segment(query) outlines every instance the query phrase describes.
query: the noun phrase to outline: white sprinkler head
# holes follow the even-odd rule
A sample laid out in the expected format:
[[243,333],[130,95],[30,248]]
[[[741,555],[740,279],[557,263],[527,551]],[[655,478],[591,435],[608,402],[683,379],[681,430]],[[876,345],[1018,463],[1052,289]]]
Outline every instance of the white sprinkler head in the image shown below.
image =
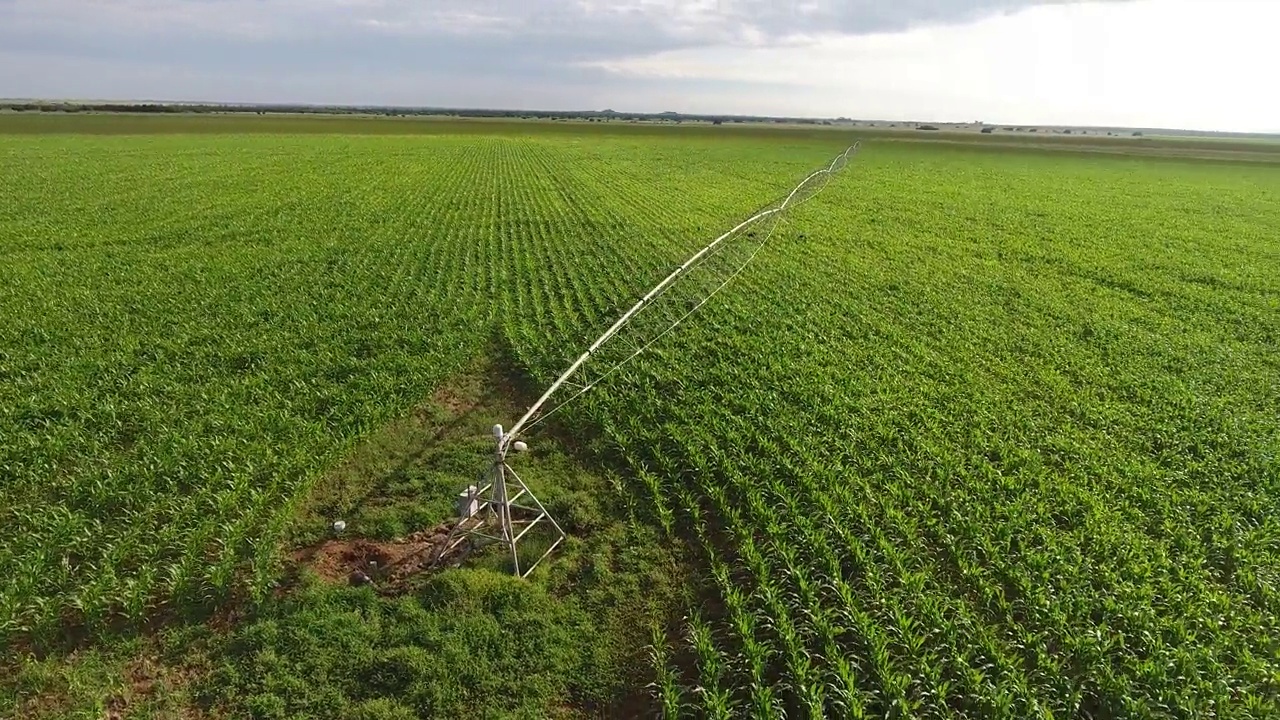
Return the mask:
[[346,527],[345,521],[341,520],[335,520],[331,526],[332,530],[336,533],[340,533],[344,531]]
[[501,439],[504,434],[503,426],[500,424],[495,424],[492,431],[495,438]]
[[517,441],[513,443],[513,449],[517,452],[525,452],[528,448],[527,444],[523,441]]

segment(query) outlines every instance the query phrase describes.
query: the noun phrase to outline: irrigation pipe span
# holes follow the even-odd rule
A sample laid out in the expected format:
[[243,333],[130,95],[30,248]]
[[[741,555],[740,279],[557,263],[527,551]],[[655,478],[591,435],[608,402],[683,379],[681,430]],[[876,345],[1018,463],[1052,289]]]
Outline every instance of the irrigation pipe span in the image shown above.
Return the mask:
[[[728,239],[740,232],[766,219],[780,219],[790,207],[801,204],[821,191],[832,176],[846,166],[850,157],[860,149],[860,142],[856,142],[839,155],[828,165],[812,173],[797,185],[786,197],[754,215],[714,240],[690,257],[656,285],[628,310],[601,335],[565,370],[553,382],[525,413],[501,438],[498,450],[502,457],[522,431],[549,416],[535,417],[597,351],[617,335],[641,312],[720,247]],[[553,408],[553,412],[587,391],[671,330],[700,307],[739,273],[754,258],[768,238],[767,236],[742,265],[691,309],[651,340],[608,370],[597,380],[579,388],[578,392]]]

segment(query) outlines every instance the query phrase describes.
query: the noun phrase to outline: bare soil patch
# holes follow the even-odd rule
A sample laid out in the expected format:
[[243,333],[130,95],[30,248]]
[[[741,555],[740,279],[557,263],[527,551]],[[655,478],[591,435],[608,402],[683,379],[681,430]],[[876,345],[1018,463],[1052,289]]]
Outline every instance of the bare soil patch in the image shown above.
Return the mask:
[[443,523],[434,527],[413,533],[402,538],[386,541],[361,538],[333,538],[294,551],[290,556],[297,568],[309,570],[324,581],[334,584],[372,585],[381,592],[394,593],[404,591],[414,577],[446,567],[456,560],[463,550],[459,547],[437,563],[437,557],[448,540],[453,523]]

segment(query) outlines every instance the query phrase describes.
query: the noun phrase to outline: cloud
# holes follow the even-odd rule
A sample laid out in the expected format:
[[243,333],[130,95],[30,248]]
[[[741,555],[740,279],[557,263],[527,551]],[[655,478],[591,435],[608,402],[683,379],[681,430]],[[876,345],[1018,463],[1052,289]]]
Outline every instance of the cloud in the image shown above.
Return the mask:
[[1261,69],[1276,66],[1268,29],[1280,27],[1280,8],[1269,0],[1113,0],[1082,3],[1036,0],[0,0],[0,96],[334,103],[562,109],[601,108],[909,119],[998,119],[1005,122],[1168,125],[1277,130],[1274,94],[1259,90]]
[[[1230,128],[1267,132],[1280,130],[1280,97],[1257,89],[1263,73],[1277,64],[1271,35],[1280,24],[1280,6],[1255,0],[1220,0],[1211,6],[1197,0],[1142,0],[1122,5],[1095,3],[1034,7],[961,25],[923,27],[903,32],[854,35],[831,33],[793,37],[789,43],[747,48],[725,45],[680,49],[587,63],[621,78],[717,86],[721,92],[694,100],[706,106],[745,108],[745,99],[755,111],[784,114],[787,107],[807,106],[818,115],[911,120],[971,121],[980,119],[1041,124],[1082,124],[1151,127]],[[780,96],[760,89],[786,88]]]
[[113,31],[135,37],[180,32],[264,39],[307,37],[318,38],[364,30],[424,36],[506,33],[511,36],[551,38],[625,39],[643,35],[656,45],[679,46],[738,41],[749,45],[797,34],[820,33],[855,34],[901,30],[919,25],[965,21],[984,15],[1049,3],[1056,0],[726,0],[436,0],[179,0],[7,0],[0,4],[0,17],[9,31],[75,35]]
[[[863,34],[959,20],[1055,0],[663,0],[189,0],[0,0],[0,48],[107,63],[157,63],[199,73],[255,65],[265,72],[294,72],[355,67],[394,72],[444,66],[481,74],[504,71],[522,79],[541,75],[581,75],[596,62],[695,48],[785,46],[802,36]],[[0,68],[0,94],[5,93],[5,70]]]

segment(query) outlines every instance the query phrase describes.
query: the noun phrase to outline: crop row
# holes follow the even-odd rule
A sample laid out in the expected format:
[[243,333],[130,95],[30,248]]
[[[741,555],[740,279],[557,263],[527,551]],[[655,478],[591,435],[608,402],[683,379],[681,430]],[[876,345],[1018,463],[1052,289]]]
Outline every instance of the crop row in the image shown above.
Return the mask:
[[[694,548],[714,600],[653,637],[658,703],[671,716],[1255,717],[1276,712],[1280,673],[1280,420],[1280,255],[1274,169],[879,144],[786,220],[752,265],[697,315],[558,417],[626,467],[655,522]],[[536,382],[546,382],[670,267],[841,149],[838,141],[797,146],[723,140],[468,136],[421,138],[47,138],[3,141],[5,172],[30,179],[0,188],[0,332],[0,569],[0,639],[55,633],[66,619],[98,625],[236,591],[264,592],[276,575],[275,539],[312,482],[365,433],[403,412],[497,339]]]
[[[772,244],[743,282],[656,353],[627,367],[626,393],[602,392],[581,415],[606,429],[615,452],[634,468],[657,521],[696,544],[716,591],[715,610],[691,614],[682,633],[698,668],[683,681],[661,684],[662,706],[702,715],[1058,717],[1069,716],[1261,716],[1276,712],[1280,631],[1277,418],[1276,280],[1264,278],[1258,264],[1280,268],[1270,235],[1280,218],[1258,201],[1278,180],[1261,172],[1221,195],[1219,169],[1190,166],[1155,184],[1128,160],[1098,165],[1036,157],[915,156],[917,167],[871,153],[793,222],[808,238]],[[1218,220],[1189,225],[1179,207],[1188,197],[1230,206]],[[1000,208],[973,204],[994,186],[1005,200]],[[1153,244],[1180,248],[1150,260]],[[1099,215],[1111,225],[1090,240]],[[1010,179],[1033,171],[1025,188]]]
[[587,147],[541,138],[464,136],[418,139],[167,136],[150,138],[47,137],[3,140],[5,176],[26,179],[0,188],[0,441],[0,572],[13,580],[0,590],[0,639],[46,636],[69,624],[96,627],[238,592],[261,593],[275,580],[279,531],[312,482],[361,436],[403,412],[485,349],[501,330],[564,352],[640,285],[666,250],[742,210],[744,199],[773,190],[770,176],[720,179],[714,148],[695,151],[686,174],[655,183],[655,175],[684,146],[661,151],[621,139]]

